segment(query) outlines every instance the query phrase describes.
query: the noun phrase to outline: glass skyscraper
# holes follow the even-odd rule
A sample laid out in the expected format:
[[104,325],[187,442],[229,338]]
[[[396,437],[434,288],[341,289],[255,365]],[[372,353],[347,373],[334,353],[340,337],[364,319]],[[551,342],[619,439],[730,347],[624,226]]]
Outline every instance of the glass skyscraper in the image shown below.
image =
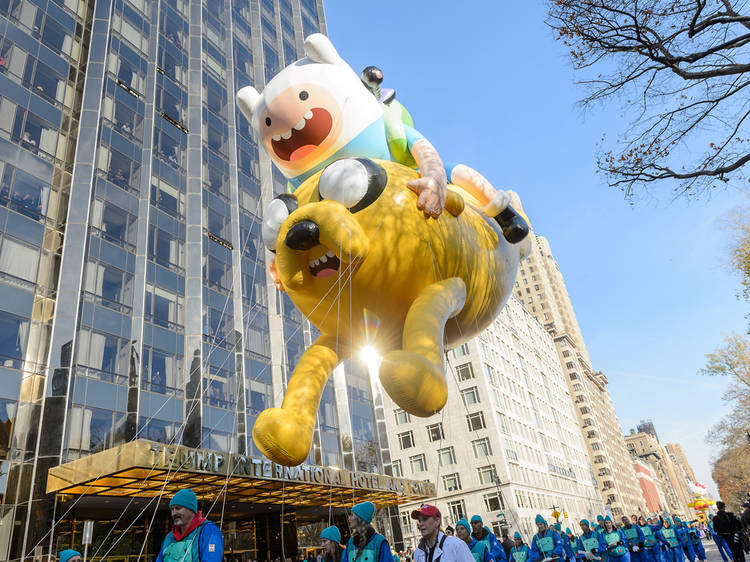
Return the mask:
[[[235,104],[235,91],[250,83],[259,89],[284,66],[301,57],[304,36],[326,28],[321,0],[0,0],[0,445],[0,560],[55,552],[80,530],[72,511],[82,506],[105,510],[105,505],[45,493],[49,469],[137,439],[257,456],[250,434],[255,418],[266,407],[280,404],[287,379],[314,332],[266,274],[266,256],[260,238],[260,211],[274,195],[286,190],[286,182],[261,150]],[[390,470],[380,404],[365,370],[354,365],[336,371],[324,393],[309,463],[372,472]]]

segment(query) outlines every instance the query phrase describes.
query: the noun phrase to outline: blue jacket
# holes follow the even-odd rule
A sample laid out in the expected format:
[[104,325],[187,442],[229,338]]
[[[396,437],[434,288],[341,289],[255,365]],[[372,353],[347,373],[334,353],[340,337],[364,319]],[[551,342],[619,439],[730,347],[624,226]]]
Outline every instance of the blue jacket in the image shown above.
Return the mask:
[[[611,546],[607,543],[607,535],[610,534],[615,533],[619,536],[619,540],[626,549],[628,548],[628,541],[621,529],[614,528],[612,533],[607,533],[606,530],[602,531],[601,535],[604,542],[608,550],[611,548],[615,551],[616,543]],[[619,557],[610,553],[612,557],[617,558]]]
[[[365,550],[373,541],[382,540],[376,562],[393,562],[393,557],[387,540],[381,535],[374,533],[369,539],[365,546]],[[341,561],[345,562],[349,560],[351,554],[352,558],[357,551],[352,536],[348,542]]]
[[[532,536],[529,561],[533,562],[544,559],[546,557],[556,558],[558,560],[562,560],[564,549],[562,540],[559,534],[550,528],[549,527],[542,537],[538,533]],[[537,543],[538,539],[551,538],[553,543],[553,548],[551,552],[542,553],[539,548]]]
[[591,550],[584,547],[583,541],[585,540],[596,539],[597,543],[595,550],[595,555],[601,557],[603,556],[607,549],[607,546],[601,534],[597,533],[596,531],[590,530],[589,534],[579,536],[576,541],[575,550],[576,557],[580,560],[584,560],[585,558],[584,552],[590,552]]
[[502,544],[490,530],[485,525],[484,529],[485,535],[481,538],[472,533],[471,537],[480,542],[484,542],[488,547],[490,558],[496,562],[507,562],[507,560]]
[[[213,522],[206,520],[189,535],[181,540],[184,541],[192,541],[191,549],[192,553],[192,562],[221,562],[224,556],[223,541],[223,537],[221,531]],[[163,562],[163,554],[166,548],[172,544],[178,542],[171,530],[163,542],[156,560],[156,562]]]
[[575,558],[569,537],[565,534],[561,534],[561,538],[563,543],[563,547],[564,557],[567,561]]
[[689,559],[693,559],[695,555],[691,540],[688,533],[688,528],[682,523],[678,524],[680,525],[675,525],[674,528],[678,538],[681,546],[686,550]]
[[[625,543],[632,552],[632,546],[637,546],[642,550],[645,539],[644,533],[641,528],[637,525],[630,525],[630,528],[622,525],[621,530],[626,539]],[[627,531],[633,529],[636,531],[636,535],[633,539],[629,539],[627,535]]]

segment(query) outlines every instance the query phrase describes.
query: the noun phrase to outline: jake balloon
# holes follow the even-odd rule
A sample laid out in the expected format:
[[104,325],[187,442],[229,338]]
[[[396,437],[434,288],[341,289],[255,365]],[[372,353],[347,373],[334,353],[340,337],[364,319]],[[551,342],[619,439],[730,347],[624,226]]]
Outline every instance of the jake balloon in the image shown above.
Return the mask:
[[264,243],[275,256],[269,268],[277,284],[322,334],[302,355],[288,383],[282,406],[262,411],[255,423],[252,435],[257,446],[271,461],[290,466],[302,463],[309,453],[318,406],[325,383],[337,364],[370,345],[383,356],[378,375],[385,390],[401,408],[413,415],[427,417],[442,409],[447,399],[443,352],[476,335],[493,321],[511,292],[519,262],[529,251],[528,226],[515,193],[496,190],[482,175],[465,165],[446,166],[431,144],[413,128],[408,112],[380,89],[381,71],[370,66],[359,77],[339,56],[327,37],[317,34],[305,40],[306,57],[282,70],[260,93],[247,86],[238,93],[238,103],[279,170],[288,178],[291,192],[277,196],[265,209],[262,227]]

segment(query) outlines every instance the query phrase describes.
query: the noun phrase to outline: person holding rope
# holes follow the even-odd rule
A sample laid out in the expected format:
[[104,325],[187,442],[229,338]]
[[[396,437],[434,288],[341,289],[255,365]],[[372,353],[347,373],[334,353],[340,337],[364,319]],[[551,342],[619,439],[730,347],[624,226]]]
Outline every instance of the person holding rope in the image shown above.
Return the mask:
[[582,519],[579,523],[582,533],[575,542],[575,551],[576,557],[579,562],[586,560],[590,561],[595,560],[602,560],[606,551],[606,544],[600,534],[591,528],[588,519]]
[[423,504],[419,509],[412,511],[411,518],[418,521],[418,528],[422,538],[414,552],[414,562],[477,562],[465,542],[456,536],[449,536],[440,531],[441,514],[435,505]]
[[609,514],[604,519],[602,535],[607,546],[606,559],[609,562],[630,562],[630,554],[627,546],[628,541],[622,530],[616,528]]
[[514,532],[514,545],[510,551],[510,559],[514,562],[527,562],[529,558],[530,554],[530,550],[528,546],[524,544],[522,536],[519,532]]
[[222,531],[212,522],[204,518],[198,507],[197,496],[190,488],[184,488],[175,493],[169,504],[174,525],[172,529],[162,543],[156,562],[222,562],[224,555]]
[[471,536],[478,541],[484,543],[489,551],[491,560],[495,562],[507,562],[504,550],[501,543],[494,534],[490,531],[488,527],[483,525],[483,521],[480,515],[472,515],[471,522],[472,531]]
[[490,556],[489,551],[485,543],[478,541],[471,536],[471,528],[469,523],[466,519],[462,519],[456,522],[455,532],[457,537],[465,542],[467,545],[476,562],[490,562]]
[[375,513],[375,506],[372,502],[366,501],[353,506],[348,521],[353,533],[347,544],[344,554],[344,562],[393,562],[390,546],[387,540],[383,535],[376,532],[371,523]]
[[660,530],[656,532],[657,539],[664,545],[663,558],[664,562],[683,562],[683,552],[676,532],[669,517],[664,517],[662,520],[662,526]]
[[645,539],[642,529],[635,524],[632,524],[630,520],[627,516],[622,516],[622,525],[621,529],[626,539],[626,545],[627,544],[632,562],[644,562],[643,557],[643,551]]
[[77,551],[71,549],[67,549],[59,552],[59,562],[81,562],[82,558],[81,554]]
[[[679,516],[674,516],[674,528],[684,555],[690,562],[695,562],[695,553],[693,549],[692,543],[688,534],[688,529]],[[679,560],[682,560],[681,556]]]
[[548,526],[547,521],[543,518],[541,514],[537,514],[535,521],[539,532],[533,536],[531,543],[531,549],[529,562],[535,562],[541,560],[541,562],[551,562],[554,561],[561,562],[564,556],[564,548],[562,540],[560,536],[555,530]]
[[329,526],[321,532],[320,538],[321,540],[321,545],[324,550],[323,562],[344,562],[343,551],[341,544],[341,534],[339,530],[336,526]]
[[643,543],[643,549],[641,553],[642,562],[661,562],[661,555],[660,546],[656,537],[655,532],[660,529],[660,525],[652,525],[648,523],[645,517],[642,514],[638,519],[638,526],[643,534],[644,538]]

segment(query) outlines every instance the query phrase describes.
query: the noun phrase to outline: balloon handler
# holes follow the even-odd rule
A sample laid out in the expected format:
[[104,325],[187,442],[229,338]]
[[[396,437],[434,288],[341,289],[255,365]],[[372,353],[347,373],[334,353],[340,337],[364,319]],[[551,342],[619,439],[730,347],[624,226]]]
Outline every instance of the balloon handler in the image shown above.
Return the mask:
[[[480,211],[478,201],[458,186],[448,185],[445,211],[437,219],[427,218],[417,205],[417,194],[407,185],[419,176],[417,171],[394,162],[361,158],[347,158],[336,161],[309,178],[292,194],[281,194],[266,208],[262,228],[265,246],[275,253],[275,266],[280,286],[322,335],[303,353],[289,381],[281,408],[267,409],[260,414],[252,430],[256,445],[271,461],[290,466],[299,464],[308,456],[321,393],[331,372],[338,364],[366,346],[372,346],[384,357],[378,373],[383,387],[399,407],[413,415],[427,417],[440,410],[448,399],[443,362],[444,350],[461,344],[484,330],[496,317],[512,290],[523,245],[510,243],[503,237],[500,225]],[[372,318],[376,318],[380,328],[373,330]]]

